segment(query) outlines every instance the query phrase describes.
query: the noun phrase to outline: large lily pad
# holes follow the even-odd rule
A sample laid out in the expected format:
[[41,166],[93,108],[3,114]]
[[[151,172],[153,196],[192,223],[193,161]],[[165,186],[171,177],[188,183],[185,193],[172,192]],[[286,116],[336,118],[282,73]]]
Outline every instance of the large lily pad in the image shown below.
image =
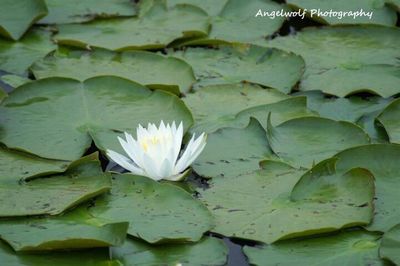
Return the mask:
[[47,8],[45,2],[42,0],[21,0],[17,1],[9,0],[1,0],[0,3],[1,8],[0,17],[0,35],[16,40],[20,39],[21,37],[28,29],[33,23],[41,18],[47,14]]
[[400,167],[398,158],[400,158],[400,146],[392,144],[376,144],[372,145],[368,145],[347,149],[335,155],[339,160],[337,166],[338,171],[344,172],[353,167],[362,167],[367,169],[372,172],[375,178],[376,188],[375,215],[372,224],[366,227],[369,231],[381,231],[385,232],[398,223],[400,218],[400,210],[398,207],[398,203],[400,200],[400,196],[398,192],[398,188],[400,185]]
[[20,40],[16,42],[10,41],[4,39],[0,39],[0,70],[8,72],[22,75],[26,75],[27,69],[31,66],[33,62],[40,59],[44,57],[49,53],[57,47],[51,42],[50,38],[50,34],[48,31],[33,29],[28,33]]
[[115,247],[110,250],[113,258],[117,259],[126,266],[141,265],[204,265],[202,266],[211,265],[225,265],[228,251],[223,241],[215,238],[206,237],[196,243],[192,244],[186,244],[150,245],[137,239],[127,239],[125,243],[122,247]]
[[[345,96],[349,94],[360,92],[369,92],[376,93],[385,97],[388,97],[400,93],[397,86],[400,82],[400,69],[398,66],[384,65],[380,65],[364,65],[345,68],[347,67],[341,67],[330,69],[315,75],[311,75],[302,81],[301,86],[307,90],[316,90],[321,89],[331,94],[341,96]],[[326,81],[336,81],[330,84]]]
[[21,149],[45,158],[68,160],[78,159],[90,145],[93,137],[96,146],[103,150],[107,148],[118,151],[122,149],[116,137],[126,131],[136,135],[136,129],[139,123],[145,126],[149,122],[159,123],[162,118],[164,122],[183,121],[186,130],[193,121],[190,112],[178,97],[163,91],[152,91],[136,83],[120,78],[108,76],[94,78],[81,82],[76,80],[61,78],[50,78],[37,81],[26,84],[13,91],[0,105],[0,125],[2,129],[0,140],[9,147]]
[[77,23],[90,21],[96,18],[102,17],[106,18],[124,16],[132,16],[136,14],[135,8],[131,1],[127,0],[87,0],[83,1],[77,0],[70,0],[66,1],[60,0],[45,0],[48,10],[48,15],[39,21],[39,23],[50,24]]
[[128,222],[116,223],[109,223],[93,218],[87,212],[86,205],[64,215],[44,218],[22,218],[16,219],[0,220],[0,237],[13,247],[14,251],[41,251],[63,249],[75,249],[101,247],[114,246],[118,246],[124,243],[128,226]]
[[191,130],[197,132],[206,132],[210,133],[220,128],[230,125],[231,123],[239,112],[248,108],[266,104],[274,103],[290,97],[274,89],[264,89],[258,86],[244,83],[246,84],[213,85],[205,87],[198,91],[187,95],[183,100],[193,113],[195,124]]
[[314,164],[330,157],[336,153],[344,149],[364,144],[368,144],[370,140],[367,134],[359,127],[351,123],[343,121],[336,121],[324,118],[316,117],[302,117],[289,120],[275,127],[269,122],[267,130],[267,134],[270,146],[276,155],[286,162],[294,166],[299,167],[311,168]]
[[379,252],[381,257],[385,259],[389,260],[395,264],[398,265],[400,264],[400,224],[398,224],[392,228],[384,234],[380,248]]
[[262,170],[240,176],[213,179],[210,188],[200,192],[201,197],[216,219],[216,226],[213,231],[223,235],[254,240],[269,243],[282,239],[309,235],[337,230],[343,227],[368,224],[372,220],[374,189],[373,176],[367,171],[359,168],[353,169],[342,175],[335,172],[335,158],[320,163],[300,178],[302,172],[282,163],[270,161],[264,161]]
[[198,81],[194,86],[197,88],[209,85],[235,83],[245,81],[258,84],[269,87],[275,88],[285,93],[290,92],[292,88],[300,78],[303,72],[304,62],[301,57],[275,49],[271,49],[253,45],[242,45],[238,46],[222,46],[217,49],[189,48],[184,51],[171,52],[170,55],[181,58],[188,62],[193,68],[196,77]]
[[118,54],[115,53],[97,52],[76,55],[72,54],[67,56],[50,56],[42,60],[36,62],[31,69],[37,79],[52,77],[65,77],[77,79],[82,81],[100,75],[113,75],[122,77],[139,83],[153,89],[163,89],[172,92],[176,94],[188,92],[195,80],[193,72],[190,66],[185,62],[179,59],[171,57],[165,57],[161,55],[142,51],[133,51],[131,52],[125,52]]
[[80,163],[76,165],[63,174],[59,174],[44,178],[38,178],[28,182],[9,181],[0,183],[0,217],[11,216],[20,216],[48,214],[53,215],[58,214],[69,208],[98,195],[102,194],[110,189],[110,176],[102,172],[99,161],[88,158],[86,163]]
[[120,262],[116,260],[111,260],[109,257],[109,249],[91,249],[83,251],[63,252],[56,252],[41,254],[17,254],[7,245],[2,241],[0,241],[0,259],[3,264],[9,266],[55,266],[53,265],[62,266],[69,266],[73,265],[88,266],[121,266]]
[[[338,0],[334,1],[324,0],[289,0],[287,3],[292,6],[297,10],[300,8],[307,11],[308,14],[311,19],[324,23],[332,25],[341,24],[375,24],[391,26],[395,26],[397,18],[395,10],[386,5],[384,0],[373,1],[371,0]],[[330,16],[318,15],[318,9],[321,13],[333,11],[337,14]],[[363,15],[354,16],[353,13],[360,13],[360,9],[365,13]],[[365,15],[369,12],[371,16]],[[351,14],[345,12],[351,12]]]
[[378,251],[380,240],[380,234],[372,233],[361,231],[350,231],[334,235],[308,239],[304,239],[285,241],[262,247],[253,247],[245,246],[243,250],[252,265],[276,265],[287,266],[295,264],[300,266],[321,265],[365,265],[376,266],[387,265],[384,261],[379,258]]
[[341,96],[345,96],[354,92],[365,91],[373,92],[385,97],[398,93],[399,72],[398,67],[398,59],[400,52],[397,45],[400,41],[400,29],[392,27],[366,26],[350,26],[346,27],[308,28],[294,35],[275,38],[266,45],[293,52],[302,56],[306,63],[306,69],[300,84],[300,90],[321,90],[326,93]]
[[208,135],[207,144],[201,155],[197,158],[192,167],[196,173],[204,177],[221,177],[226,176],[230,177],[253,171],[259,168],[258,162],[267,157],[273,156],[267,140],[265,131],[257,120],[252,119],[246,128],[241,129],[231,128],[224,128]]
[[128,174],[114,176],[111,193],[100,198],[95,202],[94,206],[89,209],[90,214],[96,217],[107,219],[110,221],[118,222],[129,221],[129,225],[128,234],[141,238],[148,242],[152,243],[174,241],[198,241],[202,236],[204,232],[209,230],[214,226],[213,218],[209,212],[203,205],[184,190],[171,184],[165,184],[159,183],[146,177],[136,176]]
[[307,104],[310,109],[318,113],[322,117],[323,117],[335,120],[347,121],[355,123],[363,116],[370,114],[383,109],[392,99],[384,99],[377,96],[366,99],[358,96],[351,96],[347,98],[328,98],[320,91],[306,91],[302,92],[296,93],[296,95],[303,95],[307,97]]
[[166,8],[162,1],[154,1],[155,4],[138,18],[117,19],[109,20],[99,20],[85,24],[73,25],[59,25],[59,33],[55,37],[58,43],[68,45],[83,47],[98,47],[110,50],[155,49],[163,48],[176,39],[200,36],[199,37],[205,36],[208,32],[208,16],[203,10],[194,6],[186,5],[178,5],[170,9]]
[[397,99],[387,106],[383,111],[377,118],[379,121],[384,127],[389,137],[390,142],[400,144],[400,123],[399,119],[400,115],[400,99]]
[[[286,7],[275,2],[267,0],[249,0],[245,1],[237,0],[229,0],[227,1],[218,1],[221,2],[226,2],[221,11],[216,15],[211,17],[211,29],[207,38],[193,40],[186,43],[187,44],[205,44],[228,43],[250,43],[261,42],[274,33],[281,27],[285,20],[285,17],[276,17],[273,19],[256,16],[259,10],[267,10],[270,12],[276,12],[287,9]],[[218,8],[218,3],[216,8]]]

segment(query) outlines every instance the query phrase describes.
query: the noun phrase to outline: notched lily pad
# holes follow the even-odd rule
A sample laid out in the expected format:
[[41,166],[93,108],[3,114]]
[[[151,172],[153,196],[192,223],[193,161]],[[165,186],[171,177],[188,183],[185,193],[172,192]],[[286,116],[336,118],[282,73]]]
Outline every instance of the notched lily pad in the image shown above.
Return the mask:
[[251,119],[246,128],[222,128],[215,132],[208,135],[206,147],[201,154],[192,165],[193,170],[198,174],[206,178],[217,177],[230,177],[239,175],[259,169],[259,161],[268,157],[272,157],[273,155],[267,140],[265,131],[256,119]]
[[[210,133],[215,131],[220,128],[230,126],[235,119],[239,112],[249,108],[261,105],[265,105],[281,101],[290,97],[274,89],[268,88],[264,89],[259,86],[246,83],[242,84],[213,85],[204,87],[200,90],[186,95],[183,100],[190,109],[194,117],[195,123],[191,129],[192,132],[205,132]],[[245,121],[245,127],[249,121]]]
[[42,60],[35,62],[31,69],[37,79],[41,79],[49,77],[64,77],[71,78],[83,81],[96,76],[107,75],[119,76],[142,84],[152,89],[160,89],[168,91],[178,95],[181,93],[187,93],[190,89],[195,80],[192,68],[185,62],[179,59],[171,57],[166,57],[159,54],[141,51],[135,51],[116,53],[101,51],[96,51],[89,53],[81,53],[71,52],[66,54],[58,53],[54,56],[49,56]]
[[73,265],[88,266],[121,266],[120,262],[116,260],[111,260],[109,256],[109,249],[90,249],[82,251],[64,251],[39,254],[16,254],[9,245],[6,244],[2,241],[0,241],[0,259],[2,263],[8,266],[52,266],[56,265],[61,266],[69,266]]
[[331,157],[336,153],[344,149],[364,144],[368,144],[370,140],[367,134],[359,127],[351,123],[343,121],[336,121],[324,118],[316,117],[305,117],[289,120],[275,127],[271,122],[271,116],[270,114],[267,130],[268,141],[274,153],[284,161],[294,166],[299,167],[311,168],[314,164]]
[[238,45],[234,46],[221,46],[217,49],[189,48],[184,51],[169,52],[169,54],[176,57],[181,58],[190,64],[193,68],[197,81],[193,88],[200,88],[209,85],[237,83],[244,81],[269,87],[275,88],[285,93],[290,92],[292,88],[298,81],[303,73],[304,63],[303,59],[299,56],[276,49],[272,49],[253,45]]
[[125,174],[121,175],[114,175],[111,193],[96,200],[94,206],[89,209],[89,213],[93,216],[115,222],[129,221],[129,225],[128,234],[142,239],[150,243],[171,242],[196,242],[202,237],[203,233],[211,229],[214,225],[213,218],[207,209],[197,200],[182,189],[170,184],[159,183],[146,177]]
[[201,9],[194,6],[186,5],[178,5],[168,10],[163,1],[153,1],[154,3],[147,11],[141,14],[138,18],[133,18],[105,20],[98,20],[84,24],[68,25],[59,25],[59,33],[54,38],[59,44],[75,46],[85,48],[91,47],[102,48],[115,51],[145,49],[158,49],[163,48],[175,40],[183,38],[196,37],[204,37],[208,32],[209,23],[207,14]]
[[[273,1],[265,0],[249,0],[245,1],[237,0],[229,0],[227,1],[216,1],[219,2],[226,2],[220,12],[211,17],[211,28],[208,37],[185,42],[184,45],[194,45],[198,44],[202,45],[206,44],[241,43],[257,43],[261,42],[274,33],[281,27],[285,20],[285,17],[276,17],[273,19],[256,16],[259,10],[267,10],[270,12],[275,12],[283,10],[288,11],[287,7]],[[206,4],[194,4],[200,6]]]
[[400,113],[400,99],[397,99],[387,106],[377,118],[379,122],[383,125],[389,137],[390,142],[400,144],[400,119],[399,121]]
[[400,200],[400,196],[398,192],[398,188],[400,185],[400,178],[399,174],[400,170],[399,160],[400,156],[400,145],[390,144],[375,144],[371,145],[365,145],[348,149],[340,152],[333,156],[338,158],[337,170],[342,173],[354,167],[361,167],[369,170],[375,177],[376,190],[375,209],[374,218],[371,224],[365,227],[368,230],[385,232],[398,223],[400,216],[400,210],[398,207],[398,203]]
[[225,265],[228,253],[228,249],[225,245],[222,240],[210,237],[205,237],[198,242],[190,244],[176,244],[154,245],[150,245],[140,240],[128,238],[122,247],[115,247],[111,249],[112,256],[125,265],[175,265],[179,264],[186,265],[205,265],[203,266]]
[[52,215],[59,214],[65,210],[107,191],[111,189],[110,175],[102,172],[99,161],[88,158],[86,163],[79,163],[64,173],[42,178],[38,178],[28,182],[4,182],[0,183],[0,217],[39,215],[47,214]]
[[27,151],[42,157],[72,161],[80,158],[91,144],[93,138],[97,147],[103,150],[108,148],[122,153],[122,149],[116,137],[126,131],[136,136],[136,129],[139,123],[145,125],[150,122],[159,124],[161,119],[165,122],[183,121],[185,130],[192,124],[192,117],[188,109],[178,97],[169,93],[157,90],[153,92],[141,85],[125,79],[111,76],[91,78],[83,82],[64,78],[48,78],[26,84],[13,91],[0,105],[0,125],[2,129],[0,140],[9,147]]
[[245,175],[213,179],[209,189],[200,192],[201,197],[216,219],[216,226],[212,231],[227,236],[255,240],[270,244],[278,240],[334,231],[346,227],[369,224],[373,216],[374,179],[370,173],[363,169],[355,168],[343,174],[335,172],[336,159],[330,159],[320,163],[303,175],[301,170],[297,170],[283,163],[268,161],[262,163],[263,169]]
[[29,27],[41,18],[47,14],[47,8],[44,0],[20,0],[16,1],[10,0],[1,0],[0,3],[1,7],[0,20],[0,35],[2,35],[13,40],[17,40],[21,38],[23,34],[27,31]]
[[29,218],[7,219],[0,220],[0,237],[13,247],[16,252],[24,251],[45,251],[63,249],[75,249],[117,246],[124,244],[128,227],[128,222],[116,223],[109,223],[93,218],[87,212],[85,205],[60,216],[46,217],[42,218],[34,217]]
[[305,71],[299,86],[301,91],[314,90],[321,90],[325,93],[343,97],[353,93],[362,91],[372,92],[384,97],[389,97],[398,93],[399,74],[398,61],[400,54],[397,43],[400,43],[400,29],[395,27],[371,26],[346,26],[315,28],[306,28],[297,34],[276,38],[264,44],[268,46],[296,53],[304,58],[306,66]]
[[22,75],[27,75],[27,70],[32,64],[34,62],[46,56],[47,54],[56,49],[56,45],[51,42],[50,37],[50,32],[44,30],[38,29],[31,29],[23,38],[16,42],[3,39],[0,38],[0,70],[5,71],[11,73]]
[[278,265],[287,266],[295,264],[298,265],[319,265],[323,264],[340,265],[387,265],[384,261],[379,258],[378,251],[381,234],[373,233],[362,231],[346,231],[339,234],[307,239],[302,239],[278,242],[271,245],[260,247],[252,247],[246,246],[242,249],[252,265],[266,265],[265,262],[268,261],[268,265]]

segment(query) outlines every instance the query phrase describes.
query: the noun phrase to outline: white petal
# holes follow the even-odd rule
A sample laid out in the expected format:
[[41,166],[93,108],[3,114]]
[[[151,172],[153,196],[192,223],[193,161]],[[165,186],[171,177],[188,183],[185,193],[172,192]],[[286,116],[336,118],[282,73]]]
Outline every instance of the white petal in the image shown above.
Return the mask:
[[143,175],[144,173],[141,168],[136,167],[133,163],[132,164],[128,158],[118,153],[111,150],[107,150],[106,152],[108,157],[113,161],[127,170],[137,175]]
[[[179,125],[177,130],[174,131],[176,132],[172,132],[172,137],[174,138],[173,143],[173,151],[172,164],[176,164],[181,148],[183,135],[183,126],[182,121]],[[175,128],[175,121],[173,125]]]
[[173,168],[169,160],[166,157],[162,163],[160,168],[159,169],[159,176],[160,176],[164,178],[169,176],[172,175],[173,169]]
[[158,175],[158,167],[159,169],[157,162],[150,157],[145,153],[143,156],[143,164],[146,177],[147,176],[156,181],[160,180],[164,177]]
[[139,141],[143,139],[148,137],[148,133],[146,129],[144,129],[139,123],[137,130],[137,140]]
[[186,166],[182,169],[185,169],[191,165],[201,153],[205,147],[206,145],[206,137],[202,138],[204,139],[196,149],[197,150],[192,151],[190,158],[186,162]]
[[175,167],[175,171],[179,173],[180,172],[181,172],[193,163],[194,161],[200,154],[204,148],[206,144],[206,136],[203,132],[194,142],[194,134],[193,136],[186,148],[182,156],[178,161]]
[[[131,145],[126,141],[120,137],[117,137],[122,147],[127,155],[133,160],[135,156],[134,155],[132,148],[131,150]],[[125,134],[127,134],[126,132]]]
[[188,148],[191,147],[193,145],[194,139],[195,136],[193,135],[186,147],[186,148],[182,154],[181,156],[176,163],[175,168],[175,173],[179,173],[183,171],[185,169],[184,167],[185,163],[188,159],[190,156],[190,151],[192,150]]
[[172,176],[170,176],[166,178],[164,178],[165,180],[174,181],[179,181],[183,179],[185,177],[190,173],[190,169],[188,169],[182,173],[177,174]]

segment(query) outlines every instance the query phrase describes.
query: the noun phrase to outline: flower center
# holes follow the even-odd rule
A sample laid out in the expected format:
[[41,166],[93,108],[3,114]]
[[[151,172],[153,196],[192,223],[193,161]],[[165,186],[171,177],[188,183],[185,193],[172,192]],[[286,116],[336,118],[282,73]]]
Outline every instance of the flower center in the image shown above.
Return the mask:
[[145,152],[148,152],[149,146],[154,145],[152,146],[159,144],[161,141],[161,139],[156,136],[154,136],[150,138],[145,138],[140,141],[140,144]]

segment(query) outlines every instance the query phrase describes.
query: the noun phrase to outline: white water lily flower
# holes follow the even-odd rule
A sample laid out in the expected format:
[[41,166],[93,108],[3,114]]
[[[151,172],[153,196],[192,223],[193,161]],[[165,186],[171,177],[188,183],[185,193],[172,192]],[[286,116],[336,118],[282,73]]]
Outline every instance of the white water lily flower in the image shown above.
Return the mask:
[[125,139],[118,137],[119,142],[126,153],[128,157],[111,150],[107,150],[108,157],[116,163],[134,174],[150,177],[151,179],[158,180],[164,179],[173,181],[177,181],[183,178],[189,170],[182,172],[190,166],[203,150],[206,144],[206,136],[203,132],[196,140],[194,134],[185,149],[181,154],[181,149],[183,134],[183,125],[181,121],[177,129],[175,122],[165,125],[162,120],[158,129],[155,124],[149,123],[147,128],[143,128],[140,124],[137,129],[137,141],[129,134],[125,132]]

